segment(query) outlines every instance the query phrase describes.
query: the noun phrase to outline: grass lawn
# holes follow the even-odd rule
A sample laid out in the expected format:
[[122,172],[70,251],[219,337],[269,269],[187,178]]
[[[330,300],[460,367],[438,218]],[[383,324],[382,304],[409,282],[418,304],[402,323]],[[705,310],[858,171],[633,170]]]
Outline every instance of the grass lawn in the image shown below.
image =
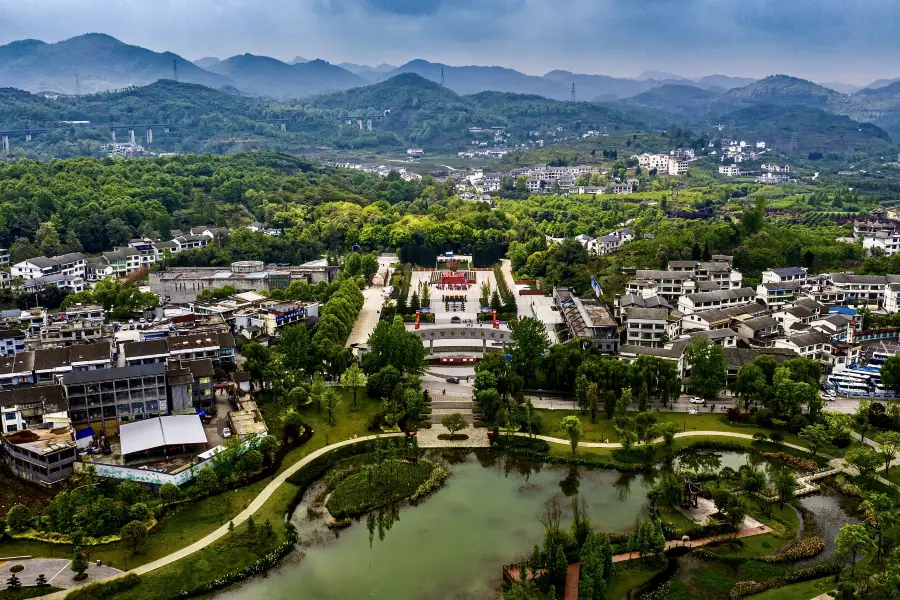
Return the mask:
[[[234,533],[219,540],[210,546],[166,567],[142,576],[140,585],[129,591],[115,596],[116,600],[152,600],[173,596],[186,587],[198,585],[241,569],[257,560],[260,555],[243,542],[247,528],[246,523],[234,529]],[[314,435],[306,444],[289,452],[280,470],[281,472],[316,450],[329,444],[350,438],[357,433],[360,437],[367,434],[366,427],[380,404],[368,398],[361,392],[358,399],[359,405],[356,411],[352,411],[352,393],[341,391],[342,401],[336,412],[334,427],[327,424],[324,410],[319,414],[314,406],[306,406],[300,411],[306,421],[314,430]],[[297,493],[297,486],[285,482],[253,516],[257,526],[268,519],[274,527],[277,537],[269,544],[270,550],[285,540],[283,524],[287,509]],[[271,404],[265,414],[267,419],[277,418]],[[187,544],[169,547],[167,554]],[[199,539],[203,535],[191,537],[190,542]],[[269,483],[268,479],[259,483],[263,487]]]
[[832,577],[826,577],[826,578],[793,584],[771,590],[766,591],[762,593],[746,597],[754,600],[795,600],[797,599],[808,600],[831,590],[835,588]]
[[608,583],[605,597],[614,600],[624,597],[628,592],[647,582],[662,570],[654,570],[635,568],[633,569],[621,569],[613,575]]

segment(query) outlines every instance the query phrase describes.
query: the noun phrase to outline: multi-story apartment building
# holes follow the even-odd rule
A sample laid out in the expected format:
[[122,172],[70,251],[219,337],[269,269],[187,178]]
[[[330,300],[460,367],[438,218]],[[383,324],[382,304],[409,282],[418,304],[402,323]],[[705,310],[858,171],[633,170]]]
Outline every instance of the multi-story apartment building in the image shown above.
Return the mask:
[[757,300],[763,303],[772,310],[776,310],[785,305],[793,303],[798,297],[801,291],[802,284],[801,281],[796,280],[779,283],[772,282],[768,283],[762,283],[757,286],[756,294]]
[[623,319],[623,324],[625,331],[625,344],[632,346],[663,347],[669,340],[677,338],[680,333],[677,318],[671,318],[668,310],[664,308],[643,308],[633,307],[625,310],[625,315]]
[[165,372],[166,364],[156,363],[88,371],[71,372],[62,377],[68,399],[69,415],[74,426],[91,426],[94,430],[112,434],[117,432],[120,423],[168,414],[168,398]]
[[802,284],[806,283],[808,278],[808,274],[806,269],[802,267],[789,267],[787,268],[774,268],[762,272],[762,277],[761,281],[763,284],[770,283],[785,283],[798,282]]
[[678,309],[685,314],[691,314],[706,309],[722,308],[750,303],[755,301],[756,293],[752,288],[736,288],[738,289],[721,290],[682,295],[678,300]]
[[35,257],[12,265],[11,272],[13,278],[20,277],[27,280],[45,276],[58,274],[74,276],[85,278],[86,257],[81,253],[71,253],[50,258],[44,257]]
[[67,479],[73,472],[73,465],[76,459],[76,446],[73,429],[69,427],[53,428],[49,426],[18,431],[2,435],[3,458],[8,467],[20,478],[40,484],[49,486]]
[[25,333],[17,329],[10,330],[0,330],[0,356],[10,357],[18,353],[25,351],[25,345],[26,337]]
[[626,283],[626,292],[631,293],[640,293],[640,287],[639,282],[654,282],[657,287],[657,294],[663,297],[670,302],[694,290],[693,272],[653,270],[639,270],[635,274],[635,280]]

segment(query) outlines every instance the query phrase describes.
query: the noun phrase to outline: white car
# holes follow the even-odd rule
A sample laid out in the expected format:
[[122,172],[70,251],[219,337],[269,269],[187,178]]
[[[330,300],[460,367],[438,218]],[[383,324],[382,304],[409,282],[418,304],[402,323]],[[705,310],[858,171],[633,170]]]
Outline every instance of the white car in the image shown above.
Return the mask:
[[222,433],[222,437],[226,439],[231,437],[232,433],[229,427],[224,427]]
[[690,398],[689,402],[693,404],[704,404],[706,403],[705,399],[697,397],[694,397]]

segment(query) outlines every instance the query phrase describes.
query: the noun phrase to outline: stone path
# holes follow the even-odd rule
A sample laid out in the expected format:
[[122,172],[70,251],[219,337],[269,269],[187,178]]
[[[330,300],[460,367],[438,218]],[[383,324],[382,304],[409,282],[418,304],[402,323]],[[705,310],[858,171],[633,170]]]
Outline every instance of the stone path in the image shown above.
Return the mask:
[[568,565],[566,576],[564,600],[578,600],[580,576],[580,563],[573,563]]

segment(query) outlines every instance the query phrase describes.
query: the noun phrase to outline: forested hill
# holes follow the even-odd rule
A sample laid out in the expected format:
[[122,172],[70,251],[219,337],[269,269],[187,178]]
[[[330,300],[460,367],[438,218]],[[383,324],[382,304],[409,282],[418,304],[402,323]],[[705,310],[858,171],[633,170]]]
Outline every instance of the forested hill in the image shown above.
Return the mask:
[[[0,90],[0,121],[6,128],[53,127],[53,133],[35,136],[32,142],[11,139],[14,154],[32,152],[35,157],[100,154],[99,143],[110,139],[104,124],[176,124],[168,135],[155,130],[152,150],[181,152],[228,151],[236,143],[248,142],[256,147],[302,152],[314,148],[369,148],[401,150],[410,144],[455,151],[471,146],[470,127],[504,126],[514,139],[525,140],[531,130],[565,131],[566,136],[604,127],[626,131],[647,127],[648,119],[599,104],[555,101],[538,96],[487,92],[465,97],[414,74],[402,74],[384,82],[298,101],[283,102],[228,93],[198,85],[162,80],[150,85],[94,95],[46,97],[11,89]],[[348,125],[344,117],[375,115],[371,130],[359,128],[355,120]],[[59,127],[60,121],[91,121],[92,127]],[[281,132],[279,120],[286,121],[286,131]]]

